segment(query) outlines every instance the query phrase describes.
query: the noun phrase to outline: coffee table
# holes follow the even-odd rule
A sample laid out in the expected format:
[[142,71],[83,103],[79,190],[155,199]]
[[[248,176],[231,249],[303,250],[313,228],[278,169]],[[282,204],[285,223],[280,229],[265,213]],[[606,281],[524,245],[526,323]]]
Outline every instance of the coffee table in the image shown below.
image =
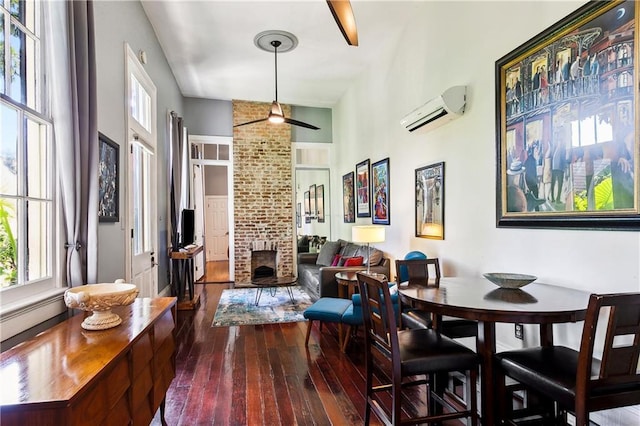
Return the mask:
[[258,305],[264,288],[269,289],[269,294],[274,297],[278,287],[285,287],[292,303],[295,304],[295,300],[293,296],[292,288],[297,282],[297,277],[290,276],[277,277],[274,276],[270,277],[252,278],[252,284],[258,286],[257,293],[256,291],[255,305]]

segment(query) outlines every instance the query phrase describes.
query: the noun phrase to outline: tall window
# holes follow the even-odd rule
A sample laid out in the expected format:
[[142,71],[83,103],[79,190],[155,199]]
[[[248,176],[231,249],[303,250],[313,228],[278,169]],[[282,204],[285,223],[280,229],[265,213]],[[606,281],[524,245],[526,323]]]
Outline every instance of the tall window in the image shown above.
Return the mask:
[[43,283],[53,275],[54,208],[53,189],[53,176],[52,125],[46,109],[48,103],[43,88],[40,32],[41,22],[40,3],[32,0],[0,0],[0,288],[5,299],[5,290],[32,283]]

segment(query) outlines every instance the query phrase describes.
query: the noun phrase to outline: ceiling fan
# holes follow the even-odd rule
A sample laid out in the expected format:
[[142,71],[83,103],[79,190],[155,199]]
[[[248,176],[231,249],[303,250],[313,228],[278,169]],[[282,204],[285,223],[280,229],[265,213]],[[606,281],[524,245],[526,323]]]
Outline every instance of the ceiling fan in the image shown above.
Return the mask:
[[338,26],[348,44],[354,46],[358,46],[358,37],[354,14],[349,0],[327,0],[327,3]]
[[319,130],[319,127],[297,120],[285,116],[282,108],[278,100],[277,58],[278,50],[282,46],[281,52],[286,52],[291,50],[297,46],[297,39],[293,34],[282,31],[266,31],[259,34],[254,38],[254,42],[258,48],[268,51],[273,51],[275,59],[275,99],[272,103],[268,116],[264,118],[235,125],[232,127],[238,127],[266,121],[276,124],[285,123],[314,130]]

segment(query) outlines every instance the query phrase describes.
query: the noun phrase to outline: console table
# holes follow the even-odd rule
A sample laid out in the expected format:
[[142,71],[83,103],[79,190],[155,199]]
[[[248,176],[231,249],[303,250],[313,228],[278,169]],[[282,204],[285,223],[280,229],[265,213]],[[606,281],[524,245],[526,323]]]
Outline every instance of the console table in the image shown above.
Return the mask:
[[132,305],[112,309],[124,320],[121,325],[108,330],[90,331],[82,329],[80,325],[86,315],[78,314],[31,339],[0,354],[0,379],[3,389],[0,393],[0,416],[3,426],[28,424],[47,425],[120,424],[149,425],[159,406],[164,423],[164,404],[166,392],[175,376],[175,338],[176,298],[136,299]]
[[178,298],[178,310],[192,310],[196,308],[199,302],[199,294],[195,294],[194,286],[193,265],[193,261],[196,255],[203,251],[203,247],[201,245],[170,252],[170,257],[174,263],[175,272],[173,277],[174,283],[174,293]]

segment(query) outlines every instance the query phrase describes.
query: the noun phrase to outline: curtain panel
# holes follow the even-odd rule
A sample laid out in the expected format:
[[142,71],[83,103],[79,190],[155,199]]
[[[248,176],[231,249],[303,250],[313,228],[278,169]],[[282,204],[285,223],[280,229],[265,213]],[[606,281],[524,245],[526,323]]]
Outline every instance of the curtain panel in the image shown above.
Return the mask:
[[97,282],[98,212],[98,141],[96,87],[96,72],[93,6],[92,1],[44,1],[46,49],[49,79],[48,83],[51,95],[51,113],[54,125],[54,135],[57,165],[59,199],[62,205],[63,240],[66,250],[66,284],[72,287]]

